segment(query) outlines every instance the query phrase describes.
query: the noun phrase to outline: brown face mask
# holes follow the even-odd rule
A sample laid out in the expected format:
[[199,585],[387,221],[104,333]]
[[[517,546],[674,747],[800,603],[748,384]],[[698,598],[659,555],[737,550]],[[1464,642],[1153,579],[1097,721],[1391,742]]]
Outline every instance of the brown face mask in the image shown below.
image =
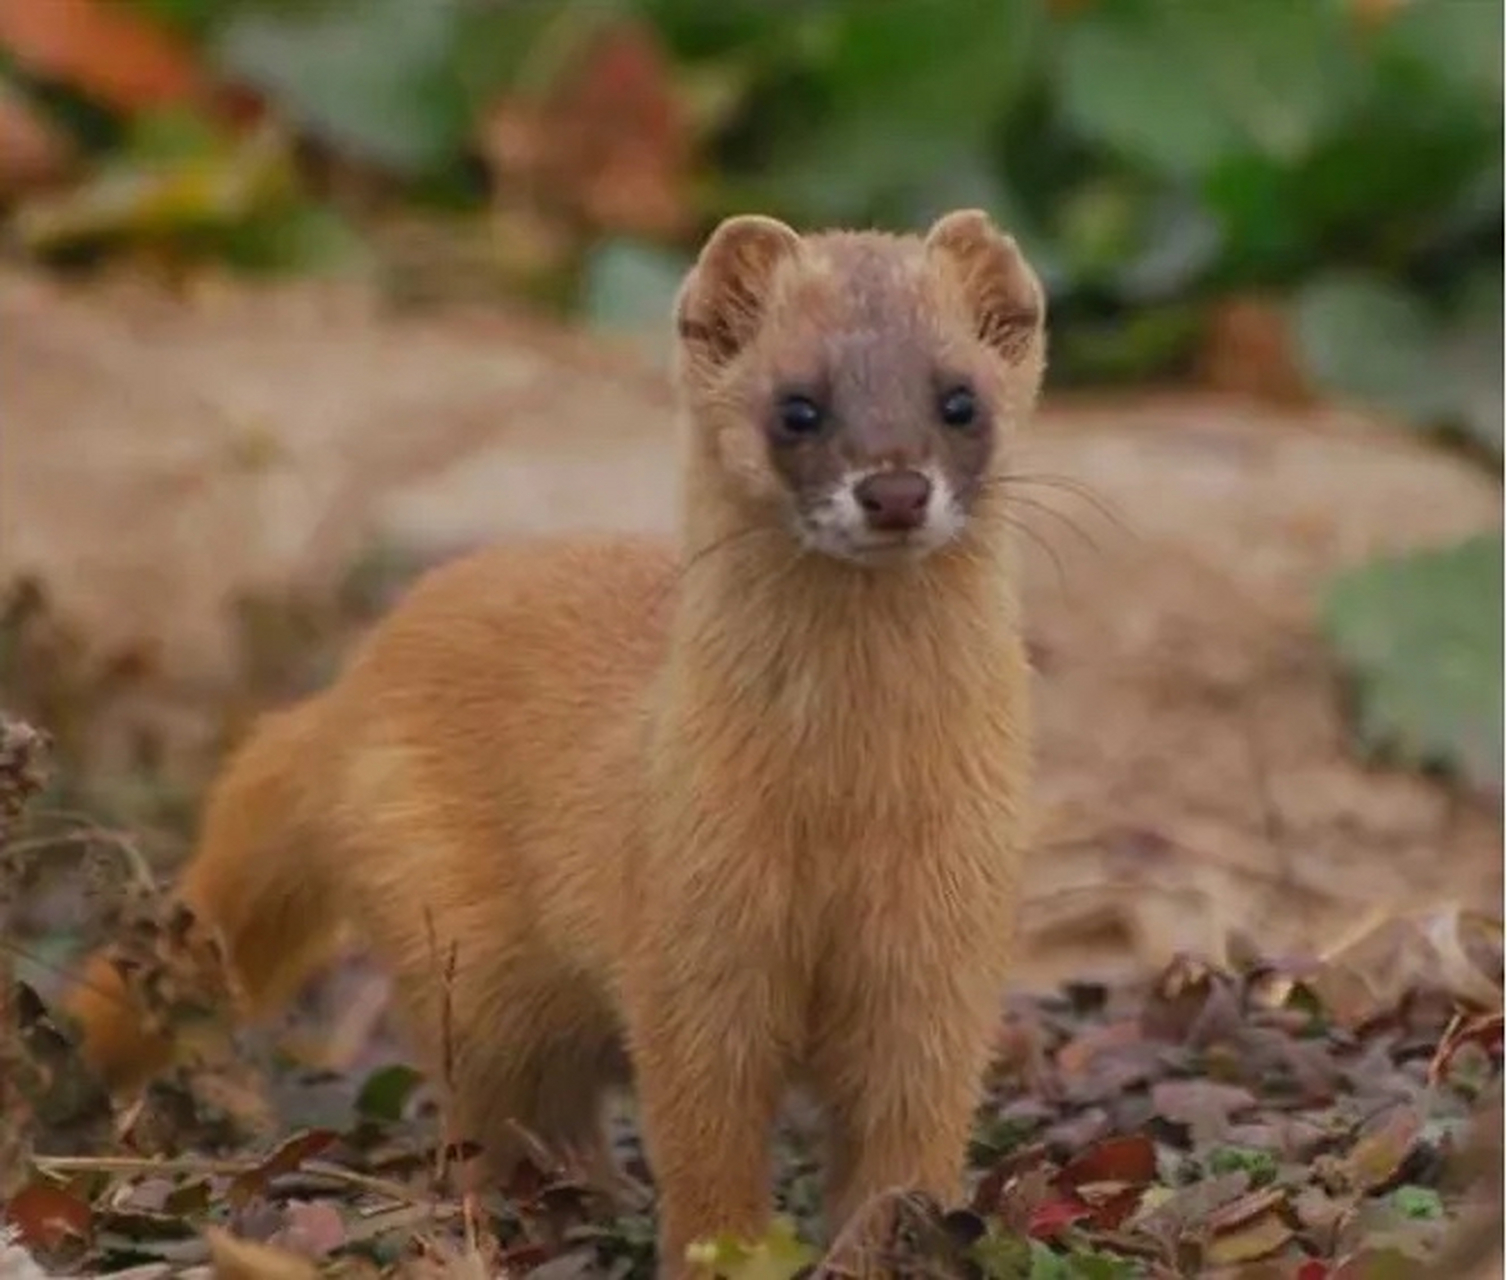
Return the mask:
[[838,232],[802,238],[783,224],[760,216],[729,219],[713,234],[684,287],[677,307],[680,389],[706,456],[722,469],[728,496],[759,519],[775,508],[798,541],[810,550],[865,565],[918,558],[965,535],[1010,431],[1035,401],[1045,362],[1041,287],[1014,244],[978,212],[943,217],[924,238]]

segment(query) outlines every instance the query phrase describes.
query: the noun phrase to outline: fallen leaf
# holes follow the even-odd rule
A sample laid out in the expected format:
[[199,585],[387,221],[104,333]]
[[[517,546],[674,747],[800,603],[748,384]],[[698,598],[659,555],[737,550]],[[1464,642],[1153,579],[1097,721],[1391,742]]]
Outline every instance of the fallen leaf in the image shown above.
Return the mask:
[[712,1269],[725,1280],[788,1280],[816,1260],[816,1251],[798,1239],[792,1223],[783,1216],[775,1219],[760,1240],[748,1243],[728,1238],[694,1244],[687,1252],[688,1259]]
[[292,1135],[261,1160],[255,1167],[238,1175],[231,1183],[226,1196],[234,1204],[244,1204],[263,1193],[268,1182],[274,1178],[296,1171],[301,1164],[332,1144],[339,1137],[333,1130],[315,1129]]
[[1232,1115],[1255,1107],[1258,1099],[1246,1088],[1204,1079],[1183,1079],[1158,1082],[1151,1089],[1152,1104],[1159,1116],[1173,1123],[1188,1126],[1193,1145],[1198,1146],[1221,1139],[1228,1132]]
[[1414,1280],[1419,1274],[1420,1259],[1403,1250],[1389,1247],[1376,1248],[1364,1247],[1338,1262],[1328,1274],[1328,1280]]
[[1051,1240],[1062,1234],[1067,1228],[1091,1216],[1092,1212],[1089,1206],[1073,1196],[1062,1196],[1039,1203],[1031,1209],[1028,1219],[1027,1233],[1032,1239]]
[[1292,1197],[1290,1203],[1296,1220],[1318,1249],[1325,1254],[1332,1252],[1336,1245],[1339,1232],[1354,1203],[1352,1198],[1330,1196],[1319,1186],[1310,1184],[1297,1191]]
[[284,1224],[273,1236],[268,1243],[308,1257],[319,1258],[343,1246],[347,1241],[346,1227],[340,1212],[328,1201],[295,1201],[286,1205],[284,1211]]
[[1144,1037],[1138,1020],[1124,1019],[1088,1029],[1067,1042],[1056,1054],[1056,1066],[1064,1076],[1081,1076],[1087,1073],[1095,1059],[1102,1053],[1117,1047],[1139,1043]]
[[221,1228],[211,1225],[204,1228],[204,1237],[210,1248],[216,1280],[315,1280],[319,1273],[314,1263],[305,1257],[274,1246],[240,1239]]
[[1184,1234],[1205,1221],[1222,1206],[1237,1200],[1246,1193],[1251,1179],[1244,1171],[1232,1171],[1187,1186],[1164,1198],[1159,1196],[1144,1202],[1134,1221],[1137,1229],[1172,1250]]
[[1393,1109],[1364,1133],[1340,1163],[1339,1170],[1351,1187],[1367,1191],[1379,1189],[1392,1179],[1417,1142],[1423,1127],[1423,1117],[1411,1107],[1400,1106]]
[[92,1228],[92,1212],[88,1203],[62,1188],[47,1181],[36,1180],[24,1187],[1,1206],[4,1220],[16,1228],[23,1243],[33,1248],[45,1250],[55,1249],[70,1237],[87,1238]]
[[1276,1208],[1268,1209],[1230,1229],[1218,1232],[1208,1242],[1205,1248],[1205,1262],[1212,1266],[1227,1266],[1259,1260],[1277,1252],[1293,1238],[1293,1232]]
[[1118,1182],[1130,1185],[1145,1185],[1157,1179],[1156,1149],[1150,1139],[1142,1134],[1105,1140],[1081,1155],[1064,1167],[1054,1180],[1057,1187],[1074,1191],[1086,1183]]
[[70,85],[92,99],[122,112],[133,112],[207,99],[207,85],[188,45],[143,12],[108,0],[0,0],[0,44],[23,66],[37,75]]
[[1242,1017],[1232,978],[1197,957],[1183,955],[1174,958],[1156,978],[1141,1013],[1141,1028],[1148,1038],[1174,1043],[1207,1045],[1228,1036],[1242,1025]]
[[1473,1044],[1480,1046],[1499,1064],[1503,1054],[1504,1015],[1500,1012],[1471,1016],[1463,1014],[1456,1015],[1441,1041],[1429,1066],[1427,1078],[1430,1085],[1436,1085],[1446,1076],[1451,1061],[1466,1045]]

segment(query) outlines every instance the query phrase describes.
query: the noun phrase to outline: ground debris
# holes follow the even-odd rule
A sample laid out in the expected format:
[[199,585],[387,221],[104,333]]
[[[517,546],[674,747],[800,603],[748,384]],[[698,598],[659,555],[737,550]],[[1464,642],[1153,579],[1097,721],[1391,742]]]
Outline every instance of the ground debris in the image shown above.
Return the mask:
[[[798,1134],[785,1136],[779,1222],[763,1242],[707,1241],[706,1250],[733,1280],[850,1273],[854,1257],[883,1274],[983,1277],[1253,1275],[1346,1276],[1387,1260],[1412,1274],[1491,1216],[1491,1145],[1500,1166],[1501,999],[1490,1009],[1474,976],[1467,991],[1413,988],[1357,1025],[1321,1002],[1323,961],[1300,965],[1245,955],[1238,970],[1184,956],[1143,982],[1106,988],[1079,982],[1051,995],[1012,1001],[1001,1044],[1029,1044],[995,1072],[970,1153],[973,1189],[967,1207],[945,1207],[908,1195],[876,1205],[821,1258],[810,1243],[817,1202]],[[328,1123],[204,1152],[203,1081],[183,1081],[181,1144],[159,1127],[153,1156],[132,1149],[129,1126],[120,1148],[57,1156],[62,1136],[40,1125],[22,1177],[0,1207],[13,1249],[54,1270],[255,1276],[635,1276],[652,1274],[653,1219],[650,1210],[616,1211],[545,1153],[508,1186],[478,1198],[454,1195],[441,1175],[433,1101],[415,1072],[386,1061],[330,1102],[328,1075],[284,1060],[273,1090],[281,1105],[310,1090]],[[648,1177],[631,1125],[617,1147],[636,1178]]]

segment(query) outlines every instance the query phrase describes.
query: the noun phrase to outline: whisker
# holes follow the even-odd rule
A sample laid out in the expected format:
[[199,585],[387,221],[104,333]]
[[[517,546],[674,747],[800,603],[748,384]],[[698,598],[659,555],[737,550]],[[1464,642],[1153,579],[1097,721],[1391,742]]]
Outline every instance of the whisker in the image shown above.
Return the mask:
[[657,609],[668,596],[680,586],[692,570],[703,560],[719,550],[750,536],[766,533],[766,529],[761,526],[751,526],[733,530],[718,537],[693,552],[678,564],[673,574],[654,603]]
[[1013,472],[988,479],[1001,484],[1036,484],[1066,492],[1085,502],[1121,533],[1132,538],[1138,536],[1110,501],[1088,484],[1074,477],[1051,473],[1027,473]]
[[1012,495],[1012,502],[1035,511],[1039,511],[1052,517],[1064,525],[1086,546],[1097,554],[1102,554],[1103,548],[1086,530],[1066,513],[1043,501],[1023,495]]
[[1024,522],[1014,518],[1007,513],[1002,517],[1007,525],[1030,539],[1042,550],[1052,563],[1058,580],[1059,588],[1065,597],[1070,595],[1068,588],[1066,575],[1062,561],[1056,550],[1040,533]]

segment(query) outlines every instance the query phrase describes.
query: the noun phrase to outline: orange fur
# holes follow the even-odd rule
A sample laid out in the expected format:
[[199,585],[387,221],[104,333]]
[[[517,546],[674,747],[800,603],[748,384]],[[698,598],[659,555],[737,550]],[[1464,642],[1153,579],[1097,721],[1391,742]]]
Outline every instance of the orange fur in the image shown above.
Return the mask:
[[[599,1153],[598,1102],[632,1062],[648,1153],[661,1194],[661,1273],[681,1275],[687,1244],[715,1233],[757,1234],[767,1221],[769,1132],[784,1089],[802,1083],[823,1103],[831,1127],[830,1225],[896,1184],[953,1200],[1009,956],[1028,775],[1027,673],[1016,618],[1006,502],[997,485],[980,490],[962,536],[923,557],[870,569],[801,550],[776,512],[787,509],[754,410],[774,373],[816,357],[832,334],[903,321],[900,350],[923,340],[971,374],[1005,429],[1026,415],[1041,381],[1040,291],[1013,246],[979,215],[957,214],[922,239],[839,234],[801,239],[770,219],[733,219],[712,238],[680,296],[685,505],[681,546],[632,537],[571,539],[485,551],[432,572],[365,641],[330,691],[264,721],[215,786],[181,895],[221,933],[250,1017],[277,1006],[347,917],[394,976],[401,1014],[437,1076],[442,974],[453,948],[453,1123],[500,1169],[516,1154],[515,1121],[548,1143]],[[121,1085],[160,1067],[168,1047],[147,1035],[102,959],[73,999],[90,1057]],[[1002,473],[1007,435],[988,466]]]

